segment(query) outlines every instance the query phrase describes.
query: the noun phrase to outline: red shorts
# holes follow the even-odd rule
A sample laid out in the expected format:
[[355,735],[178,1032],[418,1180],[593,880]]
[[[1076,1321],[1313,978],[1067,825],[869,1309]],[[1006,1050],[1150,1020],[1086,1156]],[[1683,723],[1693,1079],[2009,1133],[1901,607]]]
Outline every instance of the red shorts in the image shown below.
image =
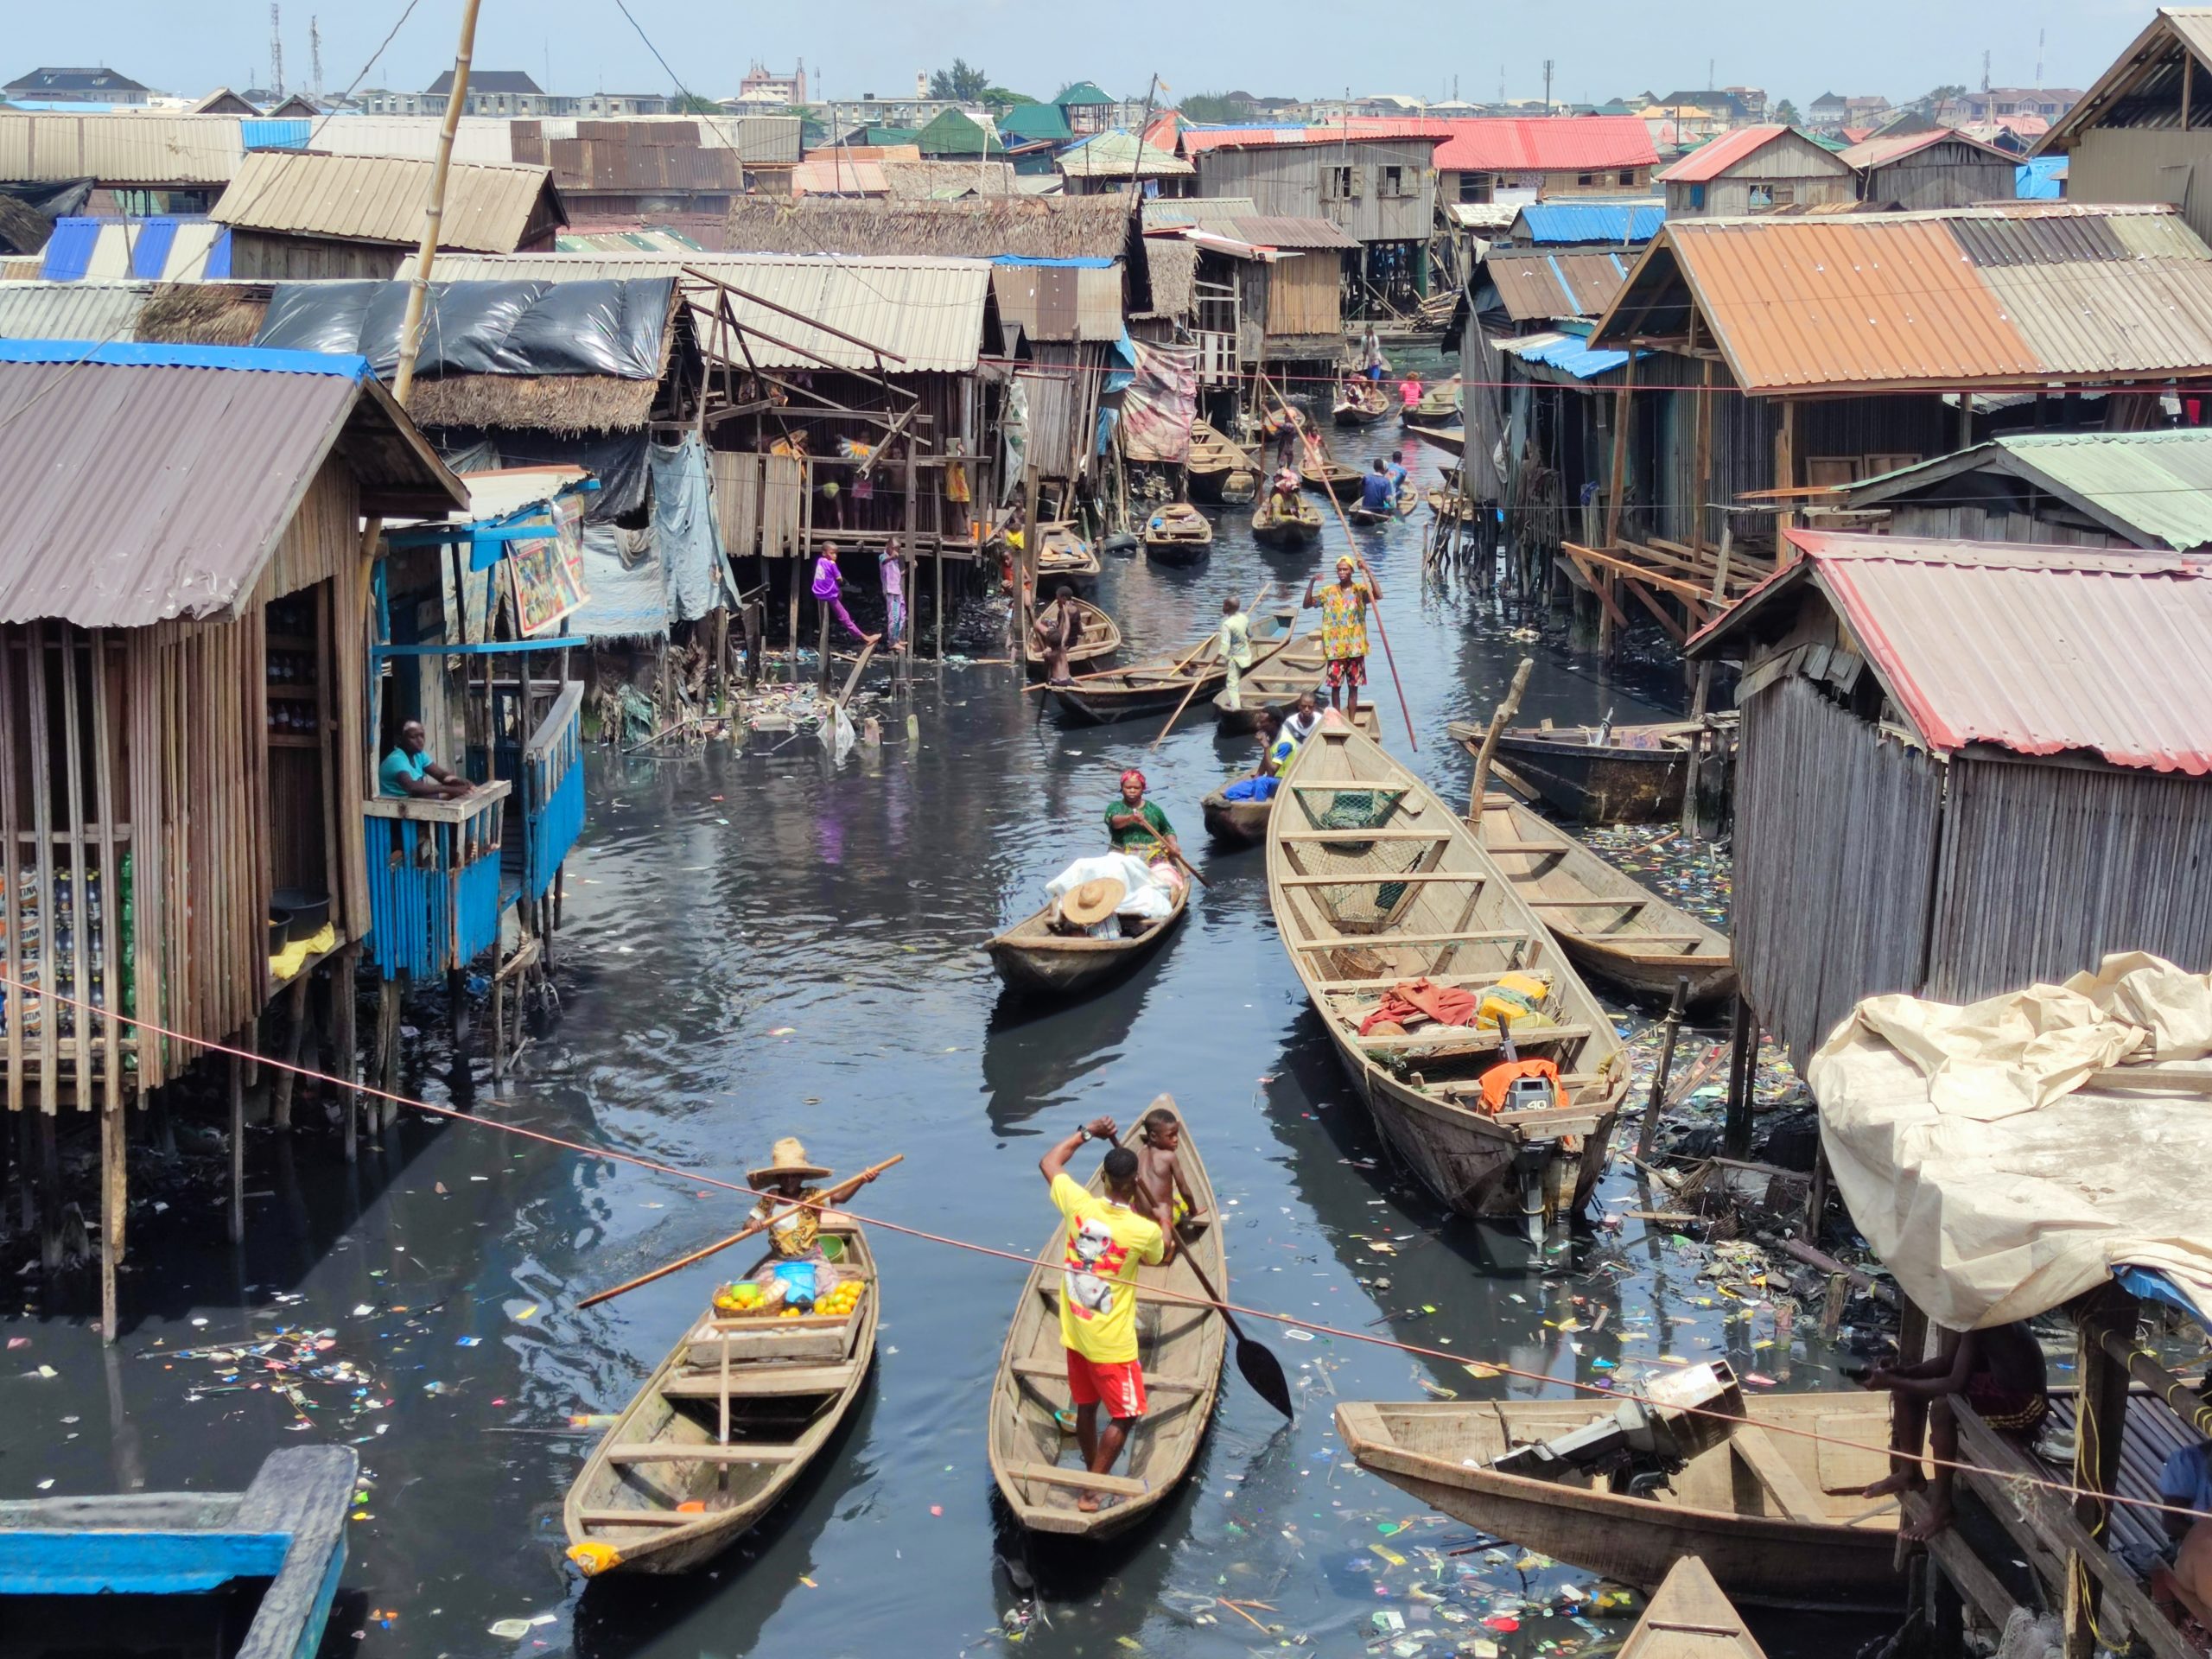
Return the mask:
[[1326,685],[1333,690],[1348,683],[1354,686],[1364,686],[1367,683],[1363,658],[1331,659],[1326,664]]
[[1141,1363],[1135,1360],[1110,1363],[1090,1361],[1072,1349],[1065,1349],[1066,1371],[1073,1403],[1078,1407],[1103,1403],[1109,1416],[1119,1421],[1141,1418],[1147,1409],[1147,1398]]

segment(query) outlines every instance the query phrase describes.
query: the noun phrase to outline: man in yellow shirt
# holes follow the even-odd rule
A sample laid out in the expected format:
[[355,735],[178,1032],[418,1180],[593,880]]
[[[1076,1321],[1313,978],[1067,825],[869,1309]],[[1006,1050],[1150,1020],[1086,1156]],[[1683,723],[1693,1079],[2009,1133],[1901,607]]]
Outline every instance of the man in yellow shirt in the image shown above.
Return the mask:
[[[1087,1471],[1102,1474],[1109,1471],[1147,1404],[1135,1328],[1135,1286],[1139,1266],[1163,1261],[1166,1240],[1160,1226],[1134,1207],[1139,1197],[1137,1154],[1116,1144],[1115,1120],[1102,1116],[1052,1147],[1039,1161],[1055,1204],[1067,1222],[1061,1302],[1061,1331],[1071,1397],[1077,1411],[1078,1444]],[[1103,1166],[1105,1198],[1096,1196],[1065,1173],[1068,1160],[1090,1139],[1109,1144]],[[1103,1507],[1099,1494],[1085,1491],[1077,1495],[1077,1509],[1090,1514]],[[1109,1419],[1102,1429],[1096,1420],[1102,1402]]]

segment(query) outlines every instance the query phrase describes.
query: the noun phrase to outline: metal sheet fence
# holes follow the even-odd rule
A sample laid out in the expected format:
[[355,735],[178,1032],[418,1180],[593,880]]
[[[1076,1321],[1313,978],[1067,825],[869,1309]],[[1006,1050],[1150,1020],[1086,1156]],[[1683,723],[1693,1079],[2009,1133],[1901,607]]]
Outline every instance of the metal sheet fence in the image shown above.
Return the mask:
[[1810,683],[1793,677],[1759,692],[1745,709],[1737,812],[1738,833],[1733,947],[1744,990],[1764,1027],[1799,1066],[1863,996],[1918,989],[1943,786],[1942,769],[1922,753],[1881,736],[1872,726],[1829,702]]

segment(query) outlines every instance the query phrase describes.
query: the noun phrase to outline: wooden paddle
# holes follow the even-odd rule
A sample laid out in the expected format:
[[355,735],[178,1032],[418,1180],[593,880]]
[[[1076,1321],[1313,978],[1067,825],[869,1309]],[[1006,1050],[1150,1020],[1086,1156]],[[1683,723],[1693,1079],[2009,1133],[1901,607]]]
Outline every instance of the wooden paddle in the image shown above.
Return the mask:
[[[1148,747],[1148,751],[1156,749],[1185,709],[1205,677],[1193,676],[1184,696]],[[1249,606],[1245,607],[1247,617],[1255,612],[1259,602],[1268,590],[1271,583],[1264,580]],[[1209,643],[1218,639],[1218,634],[1209,636]]]
[[1217,1311],[1220,1313],[1236,1342],[1235,1356],[1238,1371],[1256,1393],[1287,1419],[1295,1420],[1285,1371],[1276,1354],[1245,1333],[1193,1257],[1185,1250],[1184,1259]]
[[[768,1222],[753,1222],[738,1232],[683,1257],[625,1283],[594,1294],[575,1305],[580,1309],[597,1305],[681,1270],[761,1231]],[[830,1191],[837,1196],[833,1201],[826,1196],[821,1203],[842,1202],[870,1179],[903,1160],[904,1154],[899,1154],[862,1171]]]

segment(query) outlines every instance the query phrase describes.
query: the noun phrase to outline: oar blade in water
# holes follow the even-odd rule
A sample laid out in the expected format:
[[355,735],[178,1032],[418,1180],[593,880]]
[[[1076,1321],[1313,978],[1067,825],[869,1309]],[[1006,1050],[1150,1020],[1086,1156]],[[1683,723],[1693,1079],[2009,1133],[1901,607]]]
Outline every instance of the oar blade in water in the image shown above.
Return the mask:
[[1234,1353],[1239,1372],[1257,1394],[1287,1419],[1295,1419],[1287,1376],[1274,1352],[1258,1343],[1238,1333]]

